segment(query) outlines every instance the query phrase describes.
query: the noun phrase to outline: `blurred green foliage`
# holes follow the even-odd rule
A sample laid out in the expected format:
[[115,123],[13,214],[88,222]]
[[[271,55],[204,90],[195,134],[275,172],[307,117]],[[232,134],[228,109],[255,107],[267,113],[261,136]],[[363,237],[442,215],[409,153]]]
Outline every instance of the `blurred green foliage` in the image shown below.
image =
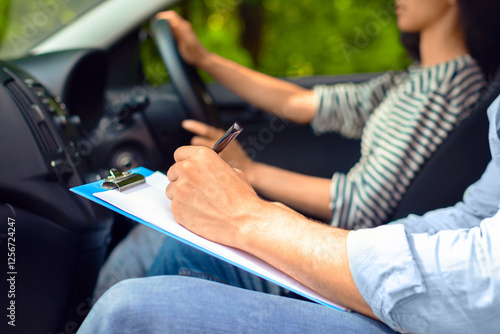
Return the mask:
[[[394,10],[394,0],[186,0],[174,8],[190,21],[203,44],[210,50],[244,65],[274,76],[302,76],[384,71],[390,69],[401,69],[406,67],[410,61],[400,43]],[[21,54],[20,49],[28,48],[71,21],[101,0],[0,0],[0,57],[15,57]],[[148,38],[141,42],[141,56],[146,77],[151,84],[162,84],[168,77],[152,40]]]
[[0,0],[0,58],[15,58],[24,55],[28,49],[65,25],[75,20],[78,15],[84,12],[103,0]]
[[[190,21],[203,44],[211,51],[244,65],[274,76],[303,76],[385,71],[391,69],[402,69],[408,66],[410,62],[405,49],[400,43],[394,10],[394,0],[203,0],[193,0],[184,2],[175,9]],[[151,41],[145,41],[142,52],[146,76],[151,83],[158,84],[158,78],[163,78],[167,75],[159,73],[159,60]],[[252,23],[257,21],[261,28]]]

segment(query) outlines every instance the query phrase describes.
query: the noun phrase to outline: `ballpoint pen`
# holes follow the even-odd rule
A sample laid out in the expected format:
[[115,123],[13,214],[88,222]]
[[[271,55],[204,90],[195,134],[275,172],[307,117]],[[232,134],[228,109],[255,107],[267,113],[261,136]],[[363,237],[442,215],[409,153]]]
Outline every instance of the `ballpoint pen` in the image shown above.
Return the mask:
[[241,132],[244,128],[244,127],[241,123],[235,122],[218,141],[217,141],[212,149],[217,153],[219,153],[226,147],[230,144],[232,140],[236,138]]

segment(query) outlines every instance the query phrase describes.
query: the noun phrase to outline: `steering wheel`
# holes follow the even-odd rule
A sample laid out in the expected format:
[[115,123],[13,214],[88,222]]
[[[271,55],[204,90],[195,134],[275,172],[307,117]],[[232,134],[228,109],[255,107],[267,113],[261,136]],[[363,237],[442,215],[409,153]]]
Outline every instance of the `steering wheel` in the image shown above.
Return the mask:
[[154,22],[152,28],[155,42],[158,48],[160,55],[170,77],[174,88],[180,97],[181,101],[184,106],[189,118],[215,125],[218,120],[215,103],[195,68],[184,61],[180,55],[169,22],[164,19],[159,19]]

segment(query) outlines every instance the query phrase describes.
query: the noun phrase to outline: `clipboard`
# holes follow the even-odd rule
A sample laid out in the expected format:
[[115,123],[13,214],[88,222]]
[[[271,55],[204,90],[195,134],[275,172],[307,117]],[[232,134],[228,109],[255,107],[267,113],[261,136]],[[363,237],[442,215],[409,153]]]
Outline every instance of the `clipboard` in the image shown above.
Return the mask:
[[[96,193],[108,191],[109,189],[104,188],[103,185],[107,180],[102,180],[83,185],[69,189],[74,193],[77,194],[94,202],[110,209],[131,219],[137,221],[146,225],[153,228],[150,224],[144,221],[139,221],[140,218],[134,216],[99,198],[94,196]],[[139,167],[128,172],[136,173],[141,175],[145,178],[153,174],[153,171],[143,167]]]
[[[240,250],[215,243],[193,233],[183,227],[176,222],[170,210],[170,200],[164,195],[164,191],[169,182],[166,176],[159,172],[154,172],[143,167],[139,167],[126,173],[117,173],[113,171],[110,176],[104,180],[98,181],[70,189],[73,192],[96,203],[106,207],[118,213],[167,235],[177,240],[258,276],[283,287],[317,303],[331,307],[341,311],[346,311],[346,308],[330,301],[321,296],[314,291],[260,259],[250,254]],[[149,211],[160,211],[161,216],[148,213],[147,205],[157,206]],[[125,177],[129,177],[128,187],[120,187],[120,183]],[[108,183],[106,188],[116,188],[112,190],[104,189],[104,183]],[[133,198],[139,199],[134,203]],[[122,197],[125,201],[121,202]]]

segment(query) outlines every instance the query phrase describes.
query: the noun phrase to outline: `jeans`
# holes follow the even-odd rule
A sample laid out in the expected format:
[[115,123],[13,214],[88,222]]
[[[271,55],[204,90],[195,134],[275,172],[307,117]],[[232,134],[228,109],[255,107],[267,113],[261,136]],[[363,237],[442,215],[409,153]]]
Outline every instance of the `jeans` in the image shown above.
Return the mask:
[[356,313],[348,313],[307,301],[289,297],[296,297],[293,293],[188,246],[167,237],[148,274],[157,276],[139,279],[130,279],[115,285],[100,298],[82,325],[78,333],[259,333],[394,333],[391,329],[379,322]]
[[115,284],[125,279],[145,277],[166,238],[166,235],[153,229],[138,223],[116,247],[109,256],[100,271],[93,298],[93,303],[106,291]]
[[167,238],[163,244],[156,258],[146,276],[170,275],[174,275],[194,277],[256,291],[261,292],[279,295],[285,295],[290,294],[290,292],[273,283],[267,281],[205,253],[171,238]]
[[310,302],[251,291],[201,279],[175,276],[157,276],[147,278],[126,280],[114,286],[100,298],[80,328],[77,334],[107,334],[118,333],[122,334],[177,333],[395,333],[385,325],[370,318],[354,313],[348,313]]

